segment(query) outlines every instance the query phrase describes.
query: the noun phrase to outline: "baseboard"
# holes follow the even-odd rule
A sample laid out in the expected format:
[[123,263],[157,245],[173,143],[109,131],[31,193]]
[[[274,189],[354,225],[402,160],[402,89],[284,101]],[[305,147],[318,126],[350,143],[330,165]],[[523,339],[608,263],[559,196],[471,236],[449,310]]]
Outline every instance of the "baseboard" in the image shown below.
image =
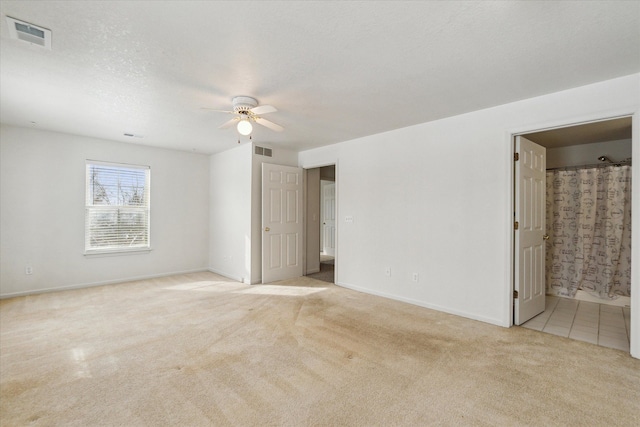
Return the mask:
[[312,269],[307,271],[305,275],[313,274],[318,273],[322,270],[319,268],[316,269]]
[[245,283],[246,278],[240,277],[217,269],[209,268],[206,270],[212,273],[220,275],[230,279],[233,280],[237,281],[241,283]]
[[483,322],[502,327],[505,325],[498,319],[481,316],[475,314],[457,310],[413,299],[400,296],[377,291],[374,291],[354,285],[342,282],[336,282],[336,285],[357,291],[398,301],[438,311],[466,318]]
[[16,297],[40,294],[45,293],[78,289],[109,285],[156,278],[184,274],[194,273],[207,271],[206,267],[199,269],[189,270],[174,272],[169,272],[151,275],[138,276],[104,281],[78,284],[56,287],[52,288],[38,289],[2,294],[0,294],[0,299],[4,299]]

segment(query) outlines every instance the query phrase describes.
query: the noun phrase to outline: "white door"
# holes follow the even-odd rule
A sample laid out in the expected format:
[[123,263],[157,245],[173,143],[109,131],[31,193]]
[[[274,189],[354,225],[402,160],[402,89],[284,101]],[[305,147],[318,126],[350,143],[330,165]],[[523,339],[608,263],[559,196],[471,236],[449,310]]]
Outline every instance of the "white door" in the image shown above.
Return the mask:
[[280,280],[302,276],[303,272],[302,260],[303,208],[303,188],[302,169],[264,163],[262,171],[262,284]]
[[545,239],[549,238],[545,234],[546,184],[546,149],[520,136],[516,140],[516,152],[519,158],[515,162],[515,220],[517,224],[517,230],[514,223],[515,244],[514,323],[520,325],[545,310]]
[[325,255],[335,256],[335,192],[335,182],[327,181],[322,181],[321,184],[322,197],[321,201],[322,217],[322,250]]

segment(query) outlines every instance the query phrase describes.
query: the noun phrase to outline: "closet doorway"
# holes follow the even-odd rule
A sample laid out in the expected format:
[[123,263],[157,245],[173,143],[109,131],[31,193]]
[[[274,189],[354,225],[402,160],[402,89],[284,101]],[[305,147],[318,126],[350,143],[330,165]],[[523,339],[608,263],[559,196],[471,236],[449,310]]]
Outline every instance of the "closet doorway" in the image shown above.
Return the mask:
[[546,236],[545,280],[546,304],[544,312],[521,325],[525,327],[629,352],[630,335],[631,249],[631,194],[632,118],[615,119],[525,134],[526,138],[546,148]]

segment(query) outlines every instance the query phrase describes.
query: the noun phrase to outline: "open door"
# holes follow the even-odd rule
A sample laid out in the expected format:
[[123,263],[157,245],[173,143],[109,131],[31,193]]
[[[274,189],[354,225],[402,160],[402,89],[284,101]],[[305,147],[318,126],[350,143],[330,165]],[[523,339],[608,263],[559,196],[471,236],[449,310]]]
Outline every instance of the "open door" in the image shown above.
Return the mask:
[[545,235],[546,201],[546,149],[518,135],[515,142],[516,155],[515,160],[515,215],[514,288],[514,324],[520,325],[545,310],[545,240],[549,238]]
[[303,250],[302,246],[303,224],[303,173],[301,168],[290,167],[263,163],[262,172],[262,283],[266,283],[303,276]]
[[335,222],[335,182],[325,181],[321,181],[321,190],[322,234],[322,248],[325,255],[335,256],[335,231],[336,227]]

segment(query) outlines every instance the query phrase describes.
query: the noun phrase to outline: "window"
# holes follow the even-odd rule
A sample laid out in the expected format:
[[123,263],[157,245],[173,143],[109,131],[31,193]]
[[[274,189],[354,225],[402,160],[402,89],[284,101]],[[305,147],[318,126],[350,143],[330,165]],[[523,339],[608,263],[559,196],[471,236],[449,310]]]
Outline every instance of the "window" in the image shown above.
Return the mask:
[[86,166],[86,198],[85,221],[85,253],[89,254],[94,253],[150,250],[149,230],[150,202],[150,168],[146,166],[139,166],[87,161]]

